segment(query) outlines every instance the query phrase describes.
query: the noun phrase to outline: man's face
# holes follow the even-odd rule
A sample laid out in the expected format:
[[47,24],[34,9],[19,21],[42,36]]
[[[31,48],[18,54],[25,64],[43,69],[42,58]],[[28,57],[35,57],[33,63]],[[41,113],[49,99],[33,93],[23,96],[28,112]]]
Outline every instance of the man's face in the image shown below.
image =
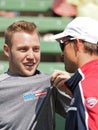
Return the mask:
[[[71,73],[74,73],[77,69],[78,68],[77,65],[77,53],[74,46],[74,42],[72,41],[68,41],[62,44],[66,44],[63,46],[62,52],[62,56],[65,66],[65,70]],[[62,38],[62,40],[63,40],[63,39]]]
[[68,44],[65,48],[63,53],[64,57],[65,70],[70,73],[74,73],[78,68],[76,62],[75,50],[70,47],[71,45],[72,44]]
[[9,60],[9,71],[15,74],[21,75],[24,76],[32,76],[35,72],[39,64],[40,60],[40,42],[39,37],[37,33],[30,34],[23,32],[18,32],[14,34],[12,38],[12,46],[10,49],[8,46],[8,52],[4,53],[8,56]]

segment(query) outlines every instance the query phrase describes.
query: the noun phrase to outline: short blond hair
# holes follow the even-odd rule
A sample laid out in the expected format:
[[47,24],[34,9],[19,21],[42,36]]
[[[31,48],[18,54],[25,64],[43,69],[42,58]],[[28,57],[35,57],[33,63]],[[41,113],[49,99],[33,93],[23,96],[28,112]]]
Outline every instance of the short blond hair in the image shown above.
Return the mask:
[[11,42],[13,34],[17,32],[25,32],[31,34],[35,32],[39,35],[39,32],[37,27],[35,23],[33,23],[26,21],[18,21],[16,22],[15,22],[8,27],[5,32],[5,44],[9,44],[8,45],[10,48],[12,44]]

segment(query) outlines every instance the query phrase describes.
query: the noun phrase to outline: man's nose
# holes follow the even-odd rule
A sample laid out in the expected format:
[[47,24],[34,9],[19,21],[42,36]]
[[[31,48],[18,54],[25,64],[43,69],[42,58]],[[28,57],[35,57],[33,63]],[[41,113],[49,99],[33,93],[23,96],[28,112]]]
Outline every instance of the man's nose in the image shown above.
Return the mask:
[[33,51],[29,51],[27,55],[27,59],[28,58],[32,59],[34,56],[34,52]]
[[64,53],[62,51],[61,56],[61,60],[63,63],[64,59]]

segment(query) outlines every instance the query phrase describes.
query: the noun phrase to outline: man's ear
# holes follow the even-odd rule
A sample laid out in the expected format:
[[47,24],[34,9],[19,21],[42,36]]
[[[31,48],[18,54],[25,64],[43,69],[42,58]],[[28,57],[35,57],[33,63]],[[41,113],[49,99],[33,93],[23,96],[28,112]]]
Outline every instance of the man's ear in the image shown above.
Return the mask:
[[4,53],[8,58],[9,56],[9,48],[7,44],[4,44],[3,50],[4,48]]

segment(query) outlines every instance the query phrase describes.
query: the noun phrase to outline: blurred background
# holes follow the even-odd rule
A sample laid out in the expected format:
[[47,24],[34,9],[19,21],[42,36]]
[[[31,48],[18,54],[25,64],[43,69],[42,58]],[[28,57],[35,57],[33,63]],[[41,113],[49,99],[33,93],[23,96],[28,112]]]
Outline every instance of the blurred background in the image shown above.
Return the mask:
[[[60,56],[61,51],[57,42],[53,40],[50,40],[50,36],[54,35],[54,34],[62,32],[67,24],[73,19],[78,16],[89,16],[94,18],[98,20],[98,15],[95,13],[98,12],[98,0],[0,0],[0,73],[1,73],[5,72],[8,68],[8,63],[7,59],[4,55],[3,51],[4,37],[4,32],[7,27],[14,22],[20,20],[26,20],[32,22],[34,22],[38,27],[40,33],[41,45],[41,62],[39,66],[39,69],[45,73],[50,73],[50,74],[56,69],[64,70],[64,66],[61,60],[61,54]],[[65,119],[60,116],[56,114],[56,130],[64,130],[65,120]]]

